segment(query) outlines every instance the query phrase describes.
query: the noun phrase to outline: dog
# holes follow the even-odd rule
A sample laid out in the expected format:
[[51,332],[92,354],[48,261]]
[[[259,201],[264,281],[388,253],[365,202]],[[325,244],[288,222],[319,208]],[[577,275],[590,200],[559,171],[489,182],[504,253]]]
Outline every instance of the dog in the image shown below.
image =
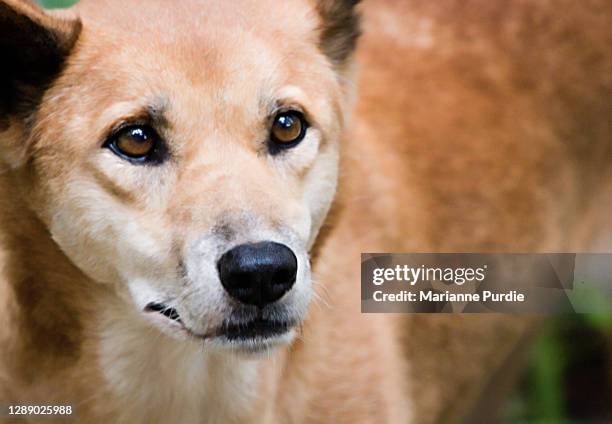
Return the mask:
[[[25,0],[0,0],[0,50],[4,58],[0,78],[0,200],[1,256],[0,401],[7,405],[69,405],[77,422],[284,423],[417,423],[485,420],[506,384],[501,372],[518,367],[517,353],[531,334],[532,319],[506,316],[409,316],[360,314],[359,253],[391,251],[533,251],[603,249],[605,216],[600,205],[609,189],[606,167],[612,132],[606,113],[611,109],[609,4],[596,1],[600,14],[568,1],[564,8],[538,2],[376,1],[359,6],[356,0],[201,0],[129,2],[84,0],[68,11],[48,12]],[[541,32],[533,22],[550,23]]]

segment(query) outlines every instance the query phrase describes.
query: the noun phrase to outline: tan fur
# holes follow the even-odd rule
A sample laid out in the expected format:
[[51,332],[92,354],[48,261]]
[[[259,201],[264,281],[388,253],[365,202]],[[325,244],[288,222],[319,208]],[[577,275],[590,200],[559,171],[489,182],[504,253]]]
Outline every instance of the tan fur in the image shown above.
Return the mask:
[[[502,316],[426,316],[366,315],[360,313],[359,253],[390,251],[575,251],[610,247],[600,233],[605,223],[597,198],[607,199],[612,75],[610,8],[604,1],[587,4],[525,1],[373,1],[363,4],[363,36],[356,56],[358,101],[353,111],[353,65],[345,63],[325,59],[318,37],[327,30],[314,1],[213,1],[149,2],[140,8],[115,0],[89,1],[75,8],[83,27],[61,76],[55,80],[30,121],[11,115],[0,136],[0,269],[3,275],[0,287],[0,403],[73,404],[80,422],[449,423],[469,416],[490,388],[489,377],[500,370],[531,331],[531,318]],[[181,310],[192,327],[205,332],[222,319],[223,301],[208,275],[206,251],[217,248],[209,239],[230,230],[235,242],[282,236],[297,249],[312,250],[314,299],[295,341],[268,351],[266,358],[250,358],[195,342],[143,317],[141,300],[154,293],[182,297]],[[176,153],[168,164],[147,170],[124,163],[99,146],[110,128],[123,119],[142,115],[151,109],[162,117],[157,124]],[[261,153],[262,119],[269,102],[278,99],[304,106],[316,124],[306,140],[289,156],[273,160]],[[290,300],[297,311],[306,306],[310,281],[305,270]],[[46,27],[67,26],[67,12],[59,21],[12,0],[5,3],[35,15]],[[329,216],[313,246],[335,188],[338,148],[341,155],[339,192]],[[177,293],[179,284],[192,284],[189,291]]]

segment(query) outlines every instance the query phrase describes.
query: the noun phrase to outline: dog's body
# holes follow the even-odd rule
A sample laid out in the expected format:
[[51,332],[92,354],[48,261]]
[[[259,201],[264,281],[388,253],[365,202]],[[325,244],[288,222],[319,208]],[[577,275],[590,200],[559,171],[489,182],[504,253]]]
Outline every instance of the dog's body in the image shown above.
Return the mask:
[[[169,9],[156,1],[137,14],[118,1],[81,4],[82,30],[72,20],[47,22],[26,3],[4,0],[0,16],[17,23],[21,14],[52,28],[67,56],[66,66],[32,111],[7,103],[1,136],[0,211],[3,275],[0,297],[4,325],[0,328],[0,401],[12,404],[69,404],[82,422],[351,422],[447,422],[466,416],[477,402],[491,403],[481,396],[491,374],[498,370],[528,331],[528,320],[498,316],[405,316],[360,314],[359,253],[390,251],[559,251],[591,248],[603,221],[593,200],[605,191],[612,136],[608,115],[611,108],[610,7],[599,1],[600,12],[533,2],[373,2],[364,6],[364,34],[357,56],[359,65],[358,103],[352,118],[351,52],[356,32],[352,1],[291,1],[283,8],[262,2],[184,2]],[[144,319],[141,298],[161,292],[172,302],[191,331],[205,332],[221,313],[200,304],[222,298],[200,275],[209,275],[204,251],[193,253],[201,243],[209,250],[241,240],[278,239],[293,249],[303,270],[305,250],[312,250],[315,299],[296,341],[255,358],[174,334],[173,327]],[[180,171],[130,167],[84,138],[92,137],[117,116],[131,113],[129,101],[165,93],[153,115],[168,109],[161,125],[178,145],[174,164]],[[281,167],[230,143],[257,138],[257,133],[231,127],[233,117],[248,122],[259,106],[248,97],[277,86],[275,74],[289,74],[291,85],[280,84],[283,95],[305,105],[318,124]],[[176,250],[183,252],[180,283],[193,286],[176,296],[151,275],[174,278]],[[339,196],[316,244],[312,245],[335,189],[337,143],[342,138]],[[301,317],[308,281],[307,274],[299,274],[287,308]],[[329,63],[313,49],[316,32]],[[205,236],[176,247],[176,242],[190,239],[183,231]],[[548,30],[537,29],[533,22],[547,22]],[[164,231],[182,235],[168,242]],[[197,289],[200,301],[188,298]]]

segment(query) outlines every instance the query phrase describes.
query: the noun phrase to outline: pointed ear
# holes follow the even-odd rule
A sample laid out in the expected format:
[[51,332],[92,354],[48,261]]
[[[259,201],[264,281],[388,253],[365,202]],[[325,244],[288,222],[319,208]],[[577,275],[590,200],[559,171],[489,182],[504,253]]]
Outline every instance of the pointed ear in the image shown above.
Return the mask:
[[318,11],[321,17],[322,21],[320,44],[322,50],[327,55],[334,65],[341,66],[345,63],[355,49],[357,40],[360,34],[360,17],[356,9],[356,6],[360,0],[318,0]]
[[5,118],[9,115],[21,115],[34,110],[46,88],[61,71],[63,65],[77,39],[81,29],[80,20],[76,18],[70,19],[52,16],[28,0],[0,0],[0,60],[2,64],[0,68],[0,118]]

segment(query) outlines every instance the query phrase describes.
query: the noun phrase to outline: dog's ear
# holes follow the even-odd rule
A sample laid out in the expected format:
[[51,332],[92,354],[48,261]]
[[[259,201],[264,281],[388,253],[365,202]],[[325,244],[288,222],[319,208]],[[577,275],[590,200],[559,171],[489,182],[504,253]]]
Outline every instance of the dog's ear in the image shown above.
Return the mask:
[[360,17],[355,7],[361,0],[318,0],[318,11],[321,17],[322,21],[320,44],[322,51],[327,55],[334,65],[343,65],[351,55],[355,48],[357,40],[360,34]]
[[0,60],[2,64],[0,68],[0,119],[8,116],[28,113],[35,108],[46,88],[61,71],[63,65],[77,39],[81,29],[81,23],[79,19],[60,18],[47,13],[29,0],[0,0]]

